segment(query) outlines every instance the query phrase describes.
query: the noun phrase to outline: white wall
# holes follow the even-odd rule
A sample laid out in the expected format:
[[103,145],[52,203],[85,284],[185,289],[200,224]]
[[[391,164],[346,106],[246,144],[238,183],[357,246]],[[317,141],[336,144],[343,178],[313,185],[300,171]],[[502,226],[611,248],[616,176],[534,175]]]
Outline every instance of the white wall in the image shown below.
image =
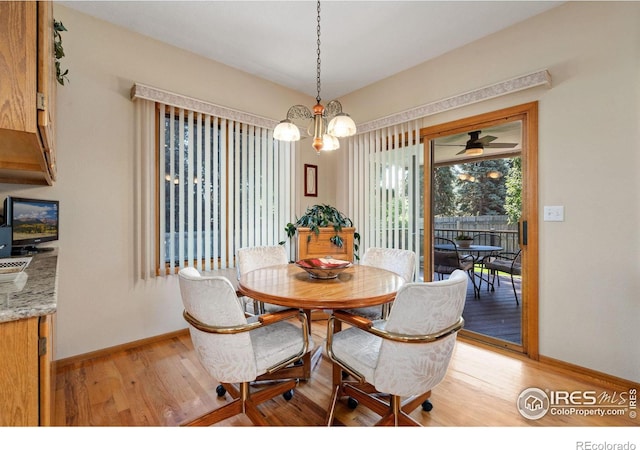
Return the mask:
[[640,381],[640,347],[637,343],[640,326],[640,176],[640,2],[568,2],[560,7],[395,76],[365,88],[341,99],[358,122],[367,121],[545,68],[551,72],[552,88],[537,88],[426,118],[423,125],[428,126],[532,101],[539,100],[539,178],[538,189],[541,218],[543,205],[565,205],[565,222],[540,222],[540,281],[539,306],[540,354],[549,357],[635,381]]

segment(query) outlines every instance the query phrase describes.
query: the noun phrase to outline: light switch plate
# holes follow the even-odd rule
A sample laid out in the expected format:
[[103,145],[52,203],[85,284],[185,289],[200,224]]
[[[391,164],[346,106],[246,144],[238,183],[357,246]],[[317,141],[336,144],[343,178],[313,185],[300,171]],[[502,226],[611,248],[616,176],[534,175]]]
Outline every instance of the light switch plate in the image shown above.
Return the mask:
[[544,221],[564,221],[564,206],[544,206]]

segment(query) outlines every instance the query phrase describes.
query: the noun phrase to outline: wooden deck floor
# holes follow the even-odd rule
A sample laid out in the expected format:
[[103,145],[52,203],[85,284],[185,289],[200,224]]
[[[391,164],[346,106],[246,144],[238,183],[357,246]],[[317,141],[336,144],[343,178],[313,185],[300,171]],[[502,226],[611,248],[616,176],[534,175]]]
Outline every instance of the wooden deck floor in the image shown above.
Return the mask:
[[495,282],[493,291],[487,288],[487,283],[483,282],[480,287],[480,299],[474,296],[473,284],[469,282],[467,288],[467,294],[463,316],[465,320],[465,329],[512,343],[518,345],[522,344],[521,335],[521,316],[522,312],[521,305],[522,300],[521,289],[521,277],[513,277],[520,305],[516,303],[510,276],[502,275],[500,279],[500,286]]
[[[480,298],[474,298],[473,291],[473,285],[469,282],[463,316],[465,320],[465,329],[510,342],[516,344],[521,344],[521,323],[522,307],[516,303],[510,276],[500,276],[500,285],[495,284],[494,291],[487,290],[487,283],[482,283],[480,291]],[[521,303],[521,281],[520,277],[514,277],[518,297]]]

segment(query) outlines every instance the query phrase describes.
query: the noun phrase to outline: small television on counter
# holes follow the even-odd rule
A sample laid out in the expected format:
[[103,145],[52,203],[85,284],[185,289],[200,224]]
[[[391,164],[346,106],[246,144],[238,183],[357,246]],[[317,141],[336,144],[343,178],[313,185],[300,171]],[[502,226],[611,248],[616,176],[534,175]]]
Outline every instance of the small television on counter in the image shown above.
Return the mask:
[[47,200],[13,197],[7,197],[4,202],[4,208],[5,226],[12,227],[12,255],[20,255],[36,253],[48,248],[39,248],[39,244],[55,241],[59,239],[59,200]]

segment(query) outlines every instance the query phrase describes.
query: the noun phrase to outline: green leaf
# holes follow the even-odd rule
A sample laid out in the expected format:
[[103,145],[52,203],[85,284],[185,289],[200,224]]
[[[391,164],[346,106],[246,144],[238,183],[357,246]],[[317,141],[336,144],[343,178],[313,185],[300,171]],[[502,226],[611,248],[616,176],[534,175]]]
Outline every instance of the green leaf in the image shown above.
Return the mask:
[[68,31],[64,25],[60,22],[54,19],[53,22],[53,26],[54,52],[56,72],[56,78],[58,82],[62,85],[64,85],[65,79],[68,81],[68,76],[69,70],[67,69],[63,73],[60,64],[60,59],[65,56],[64,50],[62,44],[62,37],[60,33],[64,31]]

